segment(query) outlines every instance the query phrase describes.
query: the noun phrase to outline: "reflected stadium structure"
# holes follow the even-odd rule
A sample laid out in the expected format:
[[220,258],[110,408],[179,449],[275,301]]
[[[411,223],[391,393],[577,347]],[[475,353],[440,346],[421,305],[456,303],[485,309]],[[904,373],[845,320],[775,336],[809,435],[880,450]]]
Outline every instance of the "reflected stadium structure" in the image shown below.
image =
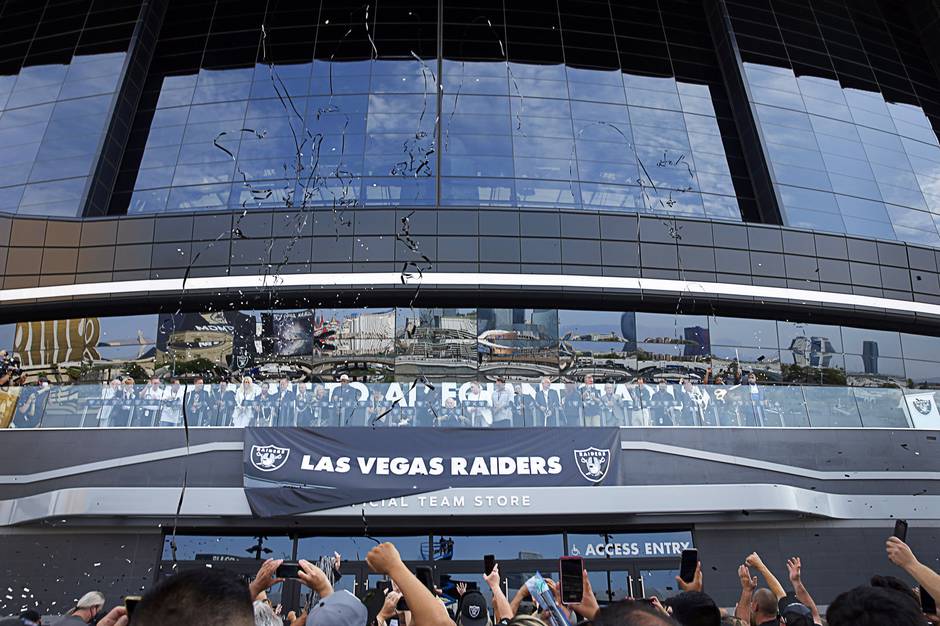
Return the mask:
[[[795,553],[845,566],[811,582],[815,599],[824,605],[879,560],[894,518],[909,519],[911,545],[924,552],[940,541],[940,476],[936,466],[940,409],[940,8],[934,0],[562,0],[547,4],[499,0],[266,0],[0,0],[0,444],[0,571],[12,586],[37,588],[62,607],[80,585],[130,595],[178,569],[216,564],[252,574],[263,554],[315,558],[343,549],[343,582],[358,593],[374,585],[363,559],[373,537],[396,540],[411,565],[430,565],[444,590],[476,576],[481,554],[496,554],[511,586],[564,555],[583,554],[601,601],[673,588],[682,545],[701,549],[711,595],[726,605],[738,598],[737,579],[723,580],[754,549],[776,567]],[[347,486],[371,494],[354,505],[266,518],[248,504],[253,437],[266,437],[294,464],[330,456],[301,448],[309,435],[340,444],[358,436],[372,459],[432,458],[490,438],[494,482],[422,492],[417,474],[408,495],[381,492],[378,474]],[[579,483],[533,486],[499,467],[529,467],[527,447],[564,445],[593,437],[560,460]],[[300,602],[300,587],[291,581],[278,592],[288,607]],[[0,616],[20,611],[19,599],[0,598]],[[31,554],[63,555],[42,568]]]

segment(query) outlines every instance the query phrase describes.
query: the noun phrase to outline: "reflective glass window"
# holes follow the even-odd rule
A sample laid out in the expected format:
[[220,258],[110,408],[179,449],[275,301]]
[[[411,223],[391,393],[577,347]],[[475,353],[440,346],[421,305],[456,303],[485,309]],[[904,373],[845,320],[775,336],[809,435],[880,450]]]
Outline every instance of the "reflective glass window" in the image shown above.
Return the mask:
[[[931,193],[930,183],[919,173],[934,167],[940,142],[926,121],[940,114],[940,102],[930,86],[936,78],[914,80],[908,68],[927,66],[929,54],[911,33],[916,32],[910,15],[881,4],[862,4],[841,0],[827,5],[778,3],[761,11],[758,19],[747,3],[730,3],[731,22],[742,56],[753,111],[766,141],[765,145],[786,225],[940,246],[940,232],[932,215],[936,210],[936,199]],[[922,162],[921,155],[934,157]]]

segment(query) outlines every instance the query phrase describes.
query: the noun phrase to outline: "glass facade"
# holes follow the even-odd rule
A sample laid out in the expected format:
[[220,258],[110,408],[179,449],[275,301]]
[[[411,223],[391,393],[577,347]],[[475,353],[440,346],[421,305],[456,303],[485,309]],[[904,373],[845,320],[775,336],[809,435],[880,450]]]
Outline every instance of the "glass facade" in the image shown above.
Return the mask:
[[653,380],[737,383],[749,372],[761,382],[868,387],[940,387],[940,337],[845,326],[710,315],[688,315],[634,311],[599,311],[540,309],[391,307],[387,308],[225,311],[28,321],[0,326],[0,348],[16,356],[30,383],[43,374],[60,383],[104,381],[127,375],[144,384],[152,376],[216,382],[247,374],[258,380],[276,380],[284,376],[313,383],[334,383],[344,376],[366,383],[410,383],[417,380],[491,384],[498,379],[536,384],[546,376],[552,381],[582,381],[589,375],[597,382],[622,383],[636,379]]
[[28,215],[77,216],[81,214],[90,177],[94,171],[120,83],[131,38],[140,9],[140,0],[73,0],[66,2],[8,0],[0,4],[0,211]]
[[761,131],[786,225],[930,245],[940,245],[940,194],[940,144],[935,131],[940,127],[940,96],[936,73],[904,8],[888,2],[810,1],[781,2],[768,0],[745,2],[730,0],[726,3],[742,58],[752,111]]
[[[504,8],[501,2],[445,3],[439,17],[437,3],[384,1],[366,6],[327,0],[300,10],[288,5],[237,5],[211,2],[170,3],[110,212],[142,213],[275,206],[328,207],[341,212],[348,207],[402,205],[569,207],[689,215],[738,220],[753,200],[708,31],[691,25],[704,23],[701,7],[687,2],[652,2],[643,10],[580,0],[532,11]],[[436,41],[438,20],[443,23],[443,42]]]

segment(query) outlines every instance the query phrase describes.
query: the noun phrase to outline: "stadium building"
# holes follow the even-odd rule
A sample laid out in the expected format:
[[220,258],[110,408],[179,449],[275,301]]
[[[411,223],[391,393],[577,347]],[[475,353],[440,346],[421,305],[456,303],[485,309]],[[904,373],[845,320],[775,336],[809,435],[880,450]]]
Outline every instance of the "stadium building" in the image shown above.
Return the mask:
[[[306,558],[343,554],[343,586],[359,594],[376,583],[363,560],[374,539],[393,539],[410,564],[431,564],[447,593],[455,579],[481,583],[482,556],[494,553],[512,591],[533,571],[552,572],[562,554],[583,555],[600,599],[673,591],[681,550],[698,548],[709,593],[728,606],[739,596],[736,568],[755,549],[782,579],[786,557],[803,556],[805,582],[821,605],[875,573],[894,573],[882,546],[897,517],[910,521],[909,542],[936,570],[940,519],[936,397],[940,376],[940,8],[935,0],[560,0],[553,2],[426,0],[0,0],[0,346],[3,356],[0,401],[0,569],[8,585],[0,615],[35,606],[54,615],[85,590],[99,588],[116,602],[179,567],[226,567],[253,574],[261,557]],[[303,603],[294,581],[279,593],[289,608]]]

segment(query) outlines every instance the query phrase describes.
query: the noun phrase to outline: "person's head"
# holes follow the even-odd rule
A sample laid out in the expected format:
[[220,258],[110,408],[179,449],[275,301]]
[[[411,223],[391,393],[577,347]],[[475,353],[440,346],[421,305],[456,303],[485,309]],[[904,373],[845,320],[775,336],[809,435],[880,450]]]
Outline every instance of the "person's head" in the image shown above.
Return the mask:
[[121,381],[117,378],[115,378],[110,381],[109,385],[112,390],[115,390],[119,388],[121,384]]
[[757,381],[756,378],[755,374],[752,372],[747,374],[747,383],[750,385],[755,385]]
[[645,380],[643,377],[639,377],[636,382],[637,382],[637,384],[641,386],[645,385]]
[[325,387],[322,385],[316,385],[314,393],[317,398],[322,398],[325,394]]
[[244,387],[248,387],[252,385],[253,382],[251,377],[250,376],[246,376],[242,378],[242,383]]
[[457,618],[457,626],[489,626],[490,622],[488,607],[485,597],[478,591],[469,591],[461,597],[459,612]]
[[683,379],[682,381],[682,385],[685,390],[690,390],[692,387],[692,382],[688,379]]
[[813,626],[814,624],[812,612],[809,608],[793,596],[785,596],[778,601],[778,613],[782,620],[782,623],[788,626]]
[[25,626],[41,626],[41,617],[39,613],[34,610],[28,610],[21,613],[19,617],[21,622]]
[[666,391],[667,389],[667,385],[665,381],[666,380],[659,380],[658,383],[658,389],[661,391]]
[[95,591],[91,591],[84,594],[78,601],[73,609],[68,614],[77,617],[87,623],[90,623],[95,616],[105,607],[105,597],[101,592]]
[[920,599],[917,593],[908,585],[902,580],[894,576],[890,576],[874,575],[870,580],[871,587],[879,587],[900,592],[906,595],[919,606]]
[[452,409],[456,408],[456,402],[454,398],[450,397],[447,397],[444,403],[445,408]]
[[650,604],[646,602],[628,599],[609,604],[598,612],[593,621],[593,626],[674,626],[678,622],[663,614]]
[[197,377],[194,382],[194,386],[196,390],[199,390],[203,388],[204,384],[204,379],[200,377]]
[[475,395],[479,395],[481,392],[481,387],[479,383],[475,381],[471,383],[470,388],[471,392]]
[[283,626],[283,622],[275,613],[269,601],[264,601],[258,600],[253,603],[254,621],[254,626]]
[[177,388],[180,386],[180,382],[179,379],[174,378],[172,379],[171,380],[171,384],[173,388]]
[[778,602],[774,593],[767,588],[759,588],[753,592],[751,603],[751,611],[755,616],[756,621],[759,623],[770,620],[776,617],[778,610]]
[[589,374],[584,377],[584,384],[587,385],[593,385],[594,383],[594,379],[593,375]]
[[247,584],[235,574],[222,570],[201,568],[181,572],[164,580],[144,596],[134,611],[133,622],[135,626],[201,626],[207,623],[207,617],[211,615],[210,623],[225,624],[229,626],[253,626],[255,622],[252,602]]
[[543,377],[540,384],[542,389],[546,390],[550,388],[551,382],[549,377]]
[[717,376],[714,380],[713,384],[718,385],[723,385],[725,384],[724,380],[721,376]]
[[160,386],[160,382],[158,378],[152,378],[150,381],[151,386],[156,387]]
[[341,385],[345,385],[344,386],[349,384],[350,380],[349,376],[346,374],[342,374],[339,379]]
[[894,590],[881,587],[860,586],[838,595],[829,606],[826,615],[828,626],[923,626],[925,619],[918,606],[910,601],[905,595]]
[[306,626],[365,626],[368,619],[368,609],[356,596],[345,590],[338,590],[321,600],[312,607],[306,621]]
[[43,377],[38,378],[38,382],[39,386],[44,387],[48,387],[50,383],[48,379],[49,378]]
[[135,383],[134,382],[133,378],[128,377],[123,380],[123,383],[126,389],[132,388]]
[[495,387],[500,390],[503,389],[503,388],[505,384],[505,380],[501,377],[497,377],[495,383]]
[[283,391],[287,390],[289,388],[290,384],[289,380],[285,377],[282,377],[279,381],[279,388],[282,392]]
[[613,383],[612,383],[607,382],[604,386],[604,390],[606,395],[611,395],[615,392],[615,387]]
[[712,598],[703,592],[693,591],[687,591],[676,595],[666,601],[667,605],[672,608],[672,617],[683,626],[720,626],[721,614],[720,610]]

